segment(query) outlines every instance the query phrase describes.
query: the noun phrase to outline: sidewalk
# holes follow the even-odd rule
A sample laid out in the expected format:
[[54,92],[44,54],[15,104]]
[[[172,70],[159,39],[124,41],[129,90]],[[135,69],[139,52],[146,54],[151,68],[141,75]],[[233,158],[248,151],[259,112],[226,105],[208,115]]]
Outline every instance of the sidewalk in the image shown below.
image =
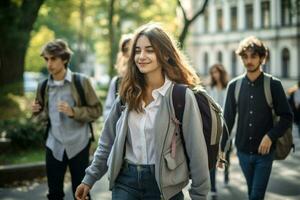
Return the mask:
[[[296,146],[296,152],[289,155],[287,159],[283,161],[274,161],[273,168],[265,199],[266,200],[300,200],[300,140],[298,135],[296,132],[297,128],[295,126],[294,131],[294,142]],[[245,180],[241,172],[236,155],[232,153],[231,161],[232,163],[230,170],[230,183],[228,187],[225,187],[223,183],[223,174],[219,170],[217,173],[217,179],[218,195],[220,200],[247,200],[247,189]],[[46,182],[42,180],[42,183],[33,183],[28,186],[12,188],[0,188],[0,200],[31,200],[33,199],[46,200],[47,186]],[[111,200],[111,193],[108,189],[107,177],[104,177],[96,183],[91,192],[93,199],[107,200]],[[70,183],[66,183],[65,186],[66,200],[72,200],[71,186]],[[185,199],[188,200],[187,190],[185,190]]]

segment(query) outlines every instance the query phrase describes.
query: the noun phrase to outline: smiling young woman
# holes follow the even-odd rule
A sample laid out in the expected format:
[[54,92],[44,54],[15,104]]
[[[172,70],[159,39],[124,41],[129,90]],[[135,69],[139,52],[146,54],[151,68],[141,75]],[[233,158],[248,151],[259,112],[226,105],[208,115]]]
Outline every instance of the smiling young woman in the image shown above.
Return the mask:
[[199,83],[199,79],[193,69],[185,62],[185,58],[176,47],[174,40],[157,24],[146,24],[138,29],[135,33],[132,44],[132,50],[128,62],[128,68],[120,86],[120,96],[115,103],[105,123],[98,147],[91,165],[86,171],[86,175],[82,183],[77,189],[76,195],[77,199],[84,199],[94,183],[108,171],[113,200],[157,200],[161,199],[170,200],[184,200],[182,189],[189,183],[189,174],[192,179],[190,194],[192,199],[206,199],[209,189],[209,175],[207,153],[203,130],[203,125],[194,94],[191,90],[187,88],[185,99],[185,108],[182,123],[182,129],[187,153],[191,162],[186,159],[182,140],[179,133],[179,127],[174,118],[175,114],[172,103],[172,91],[175,83],[181,83],[193,87]]

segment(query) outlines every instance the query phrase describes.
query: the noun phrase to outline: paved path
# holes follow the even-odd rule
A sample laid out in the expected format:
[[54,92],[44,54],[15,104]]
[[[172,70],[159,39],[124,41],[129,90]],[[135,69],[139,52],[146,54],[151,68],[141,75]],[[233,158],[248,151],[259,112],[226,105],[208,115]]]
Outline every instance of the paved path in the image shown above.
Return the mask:
[[[296,153],[291,154],[285,161],[275,161],[274,163],[272,172],[265,199],[268,200],[300,200],[300,140],[298,135],[294,132],[294,141],[296,145]],[[228,187],[225,187],[223,183],[223,176],[222,172],[218,171],[217,176],[217,183],[219,199],[222,200],[247,200],[247,190],[245,180],[241,172],[236,155],[233,152],[232,157],[232,164],[230,170],[230,183]],[[0,188],[0,200],[46,200],[47,185],[44,180],[40,183],[32,183],[28,186],[12,188]],[[107,178],[105,177],[96,183],[91,192],[93,199],[100,200],[111,200],[111,193],[108,189],[108,185]],[[71,200],[72,198],[70,183],[65,183],[66,200]],[[189,199],[186,190],[185,191],[186,199]]]

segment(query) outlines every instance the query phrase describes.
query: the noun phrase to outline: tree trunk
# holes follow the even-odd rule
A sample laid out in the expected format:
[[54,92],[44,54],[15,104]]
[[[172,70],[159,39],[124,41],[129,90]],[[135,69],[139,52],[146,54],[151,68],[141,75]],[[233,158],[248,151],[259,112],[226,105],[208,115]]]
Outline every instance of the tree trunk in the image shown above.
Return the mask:
[[182,29],[178,39],[180,47],[183,48],[186,37],[187,36],[190,25],[202,14],[204,13],[206,8],[208,4],[208,0],[202,0],[204,1],[201,8],[189,19],[187,16],[186,12],[181,3],[181,0],[177,0],[177,3],[181,10],[183,14],[184,21],[184,25],[183,29]]
[[186,36],[187,36],[188,30],[191,23],[190,21],[185,19],[184,26],[179,37],[179,40],[178,38],[180,48],[183,48]]
[[33,28],[33,25],[36,20],[38,13],[39,9],[45,0],[37,0],[33,1],[27,0],[23,0],[20,6],[13,2],[7,0],[3,0],[0,4],[0,30],[1,34],[0,41],[1,46],[0,51],[0,91],[2,96],[2,92],[6,93],[10,92],[16,94],[23,94],[23,86],[22,79],[23,81],[24,64],[26,52],[30,38],[30,33]]
[[[1,95],[6,94],[10,92],[14,94],[18,94],[22,95],[23,93],[23,84],[22,79],[23,81],[24,66],[25,54],[25,50],[20,50],[16,51],[5,51],[1,51],[0,56],[0,92]],[[16,46],[19,43],[16,41],[11,43]]]
[[109,15],[109,48],[110,46],[109,55],[109,76],[112,77],[114,72],[114,57],[113,53],[114,45],[114,23],[113,19],[114,13],[114,6],[115,0],[110,0]]
[[84,39],[85,35],[84,36],[85,24],[85,18],[86,14],[85,7],[85,0],[81,0],[80,3],[79,11],[80,13],[80,20],[78,34],[78,44],[77,55],[77,59],[75,65],[76,66],[73,66],[74,71],[80,72],[81,69],[80,68],[81,64],[84,63],[85,59],[85,50],[83,47],[84,43]]

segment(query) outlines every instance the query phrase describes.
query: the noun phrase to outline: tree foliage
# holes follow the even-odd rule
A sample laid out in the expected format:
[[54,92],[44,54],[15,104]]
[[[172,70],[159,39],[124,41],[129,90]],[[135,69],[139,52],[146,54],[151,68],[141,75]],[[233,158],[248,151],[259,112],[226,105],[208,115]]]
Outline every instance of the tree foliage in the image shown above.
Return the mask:
[[[141,25],[151,21],[163,22],[170,32],[177,34],[178,21],[176,18],[176,11],[177,5],[175,0],[115,0],[115,7],[112,19],[114,32],[112,38],[110,47],[109,20],[108,15],[110,0],[66,0],[62,1],[54,0],[2,0],[0,3],[0,26],[1,36],[0,41],[2,48],[0,51],[0,84],[7,84],[16,81],[22,80],[22,75],[24,71],[24,62],[26,70],[35,71],[40,71],[44,66],[43,60],[39,56],[41,47],[47,42],[55,38],[63,38],[69,43],[74,53],[71,65],[76,66],[85,60],[88,55],[95,55],[97,59],[96,61],[104,66],[110,66],[112,67],[117,53],[119,40],[122,34],[131,32]],[[108,61],[111,54],[111,62]]]
[[44,0],[37,0],[33,1],[27,0],[2,0],[0,3],[0,30],[1,34],[0,41],[1,46],[0,51],[0,85],[2,90],[4,85],[9,85],[16,84],[14,93],[22,93],[22,84],[17,84],[17,83],[22,81],[22,77],[24,70],[24,64],[25,56],[27,48],[30,38],[30,33],[36,20],[39,10],[41,6],[44,2]]

